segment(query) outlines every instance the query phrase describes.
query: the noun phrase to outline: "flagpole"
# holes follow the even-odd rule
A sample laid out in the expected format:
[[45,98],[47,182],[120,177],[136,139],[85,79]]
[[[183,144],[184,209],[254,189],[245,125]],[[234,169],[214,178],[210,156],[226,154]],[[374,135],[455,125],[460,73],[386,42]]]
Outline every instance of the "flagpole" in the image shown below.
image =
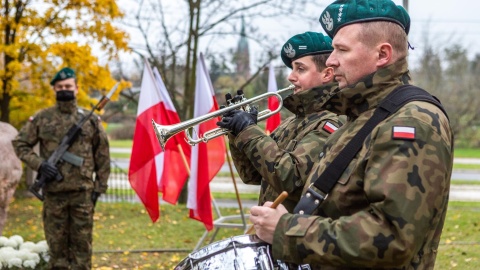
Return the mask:
[[184,163],[184,165],[187,171],[189,176],[190,176],[190,168],[188,164],[188,162],[182,148],[180,144],[177,143],[177,147]]
[[230,173],[234,187],[237,200],[242,218],[243,223],[246,224],[245,222],[245,218],[244,218],[242,205],[239,194],[238,189],[236,183],[235,177],[233,171],[233,169],[231,163],[229,152],[229,148],[228,147],[224,148],[226,149],[227,162],[229,167]]

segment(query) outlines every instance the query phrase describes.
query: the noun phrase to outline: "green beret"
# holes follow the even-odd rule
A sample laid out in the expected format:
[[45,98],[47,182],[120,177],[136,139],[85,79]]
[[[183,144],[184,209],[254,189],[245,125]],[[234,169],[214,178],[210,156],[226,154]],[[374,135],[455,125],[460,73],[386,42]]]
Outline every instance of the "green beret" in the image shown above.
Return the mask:
[[312,32],[305,32],[305,33],[296,35],[290,38],[283,46],[281,50],[281,56],[282,60],[287,67],[292,68],[292,61],[293,61],[302,57],[310,55],[322,54],[331,53],[333,50],[332,43],[332,39],[320,33]]
[[71,78],[76,78],[75,72],[70,68],[66,67],[57,72],[53,78],[50,82],[50,86],[51,84],[52,86],[58,81],[59,81]]
[[406,10],[401,6],[396,5],[393,1],[389,0],[337,0],[325,8],[319,19],[320,23],[328,35],[333,38],[333,37],[341,27],[355,23],[377,21],[387,21],[399,24],[405,31],[408,35],[410,26],[410,18]]

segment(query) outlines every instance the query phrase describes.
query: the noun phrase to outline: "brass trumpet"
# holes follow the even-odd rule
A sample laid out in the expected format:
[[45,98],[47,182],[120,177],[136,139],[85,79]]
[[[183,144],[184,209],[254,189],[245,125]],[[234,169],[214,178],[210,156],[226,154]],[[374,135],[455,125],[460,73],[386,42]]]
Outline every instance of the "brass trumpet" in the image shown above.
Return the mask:
[[173,136],[182,131],[186,131],[187,143],[193,146],[201,142],[207,142],[210,140],[228,133],[228,129],[216,128],[205,132],[202,137],[195,139],[190,136],[187,130],[196,126],[202,123],[221,116],[230,111],[244,107],[246,107],[253,103],[269,97],[274,96],[279,100],[279,105],[277,109],[273,111],[267,109],[259,112],[257,120],[262,121],[279,112],[283,105],[283,100],[280,94],[286,91],[295,89],[295,85],[291,85],[285,88],[277,90],[277,92],[268,92],[261,95],[232,104],[227,107],[177,124],[171,125],[158,125],[152,118],[152,125],[158,140],[163,150],[165,150],[166,142]]

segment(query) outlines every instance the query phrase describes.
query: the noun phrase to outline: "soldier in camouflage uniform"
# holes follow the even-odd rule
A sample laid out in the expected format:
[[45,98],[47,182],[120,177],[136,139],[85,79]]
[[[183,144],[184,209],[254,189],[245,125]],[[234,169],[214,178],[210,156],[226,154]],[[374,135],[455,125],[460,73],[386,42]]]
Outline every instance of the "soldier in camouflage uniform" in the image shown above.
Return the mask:
[[[48,244],[51,257],[49,263],[49,269],[91,269],[93,219],[95,202],[99,195],[107,191],[107,181],[110,171],[110,161],[108,140],[99,117],[94,115],[83,125],[79,135],[68,151],[76,159],[83,159],[83,163],[79,166],[63,161],[54,166],[46,161],[58,146],[61,140],[70,128],[89,112],[77,107],[76,96],[78,89],[74,71],[69,68],[64,68],[56,74],[51,83],[56,94],[57,101],[56,105],[36,113],[22,128],[13,143],[17,154],[28,166],[44,175],[49,179],[43,189],[45,198],[43,206],[43,220],[45,236]],[[33,146],[38,143],[40,147],[40,156],[33,151]],[[60,181],[53,180],[58,173],[63,177]]]
[[[333,82],[333,69],[326,67],[325,63],[332,50],[330,38],[320,33],[308,32],[291,37],[283,46],[281,52],[282,59],[286,66],[292,69],[288,79],[295,86],[294,93],[284,99],[283,106],[295,115],[288,118],[269,136],[259,127],[254,124],[256,118],[243,130],[233,130],[234,135],[229,136],[230,148],[233,160],[237,170],[244,183],[261,185],[261,191],[259,197],[259,205],[263,205],[267,201],[273,201],[282,191],[286,191],[290,194],[283,204],[291,212],[299,200],[307,176],[315,163],[319,161],[321,149],[327,137],[337,129],[341,124],[336,115],[323,109],[322,106],[330,96],[332,90],[338,88]],[[234,112],[234,116],[225,116],[218,126],[230,129],[247,114],[247,119],[251,114],[239,110]]]
[[[250,219],[254,224],[258,237],[273,244],[273,258],[298,263],[308,263],[315,269],[433,269],[447,209],[453,157],[453,137],[448,118],[439,107],[428,102],[414,101],[408,103],[378,124],[363,142],[362,147],[348,166],[326,198],[313,215],[289,214],[281,205],[275,209],[268,208],[272,203],[252,207]],[[323,150],[326,154],[309,176],[304,193],[310,183],[315,181],[371,116],[381,100],[397,87],[410,82],[407,60],[407,38],[410,22],[409,16],[403,8],[388,0],[346,1],[335,1],[323,11],[319,21],[332,38],[334,50],[326,63],[333,67],[341,90],[325,105],[327,109],[348,116],[347,123],[329,137]],[[316,192],[320,192],[318,188],[312,187]]]

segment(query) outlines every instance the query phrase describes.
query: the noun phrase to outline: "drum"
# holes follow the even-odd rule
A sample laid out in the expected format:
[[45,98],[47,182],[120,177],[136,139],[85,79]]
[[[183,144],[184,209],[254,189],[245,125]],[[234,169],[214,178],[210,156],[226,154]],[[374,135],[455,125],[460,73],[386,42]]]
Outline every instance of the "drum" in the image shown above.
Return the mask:
[[190,254],[175,267],[175,270],[230,270],[289,270],[287,264],[277,260],[273,260],[271,254],[271,245],[261,240],[255,235],[240,235],[212,243]]

